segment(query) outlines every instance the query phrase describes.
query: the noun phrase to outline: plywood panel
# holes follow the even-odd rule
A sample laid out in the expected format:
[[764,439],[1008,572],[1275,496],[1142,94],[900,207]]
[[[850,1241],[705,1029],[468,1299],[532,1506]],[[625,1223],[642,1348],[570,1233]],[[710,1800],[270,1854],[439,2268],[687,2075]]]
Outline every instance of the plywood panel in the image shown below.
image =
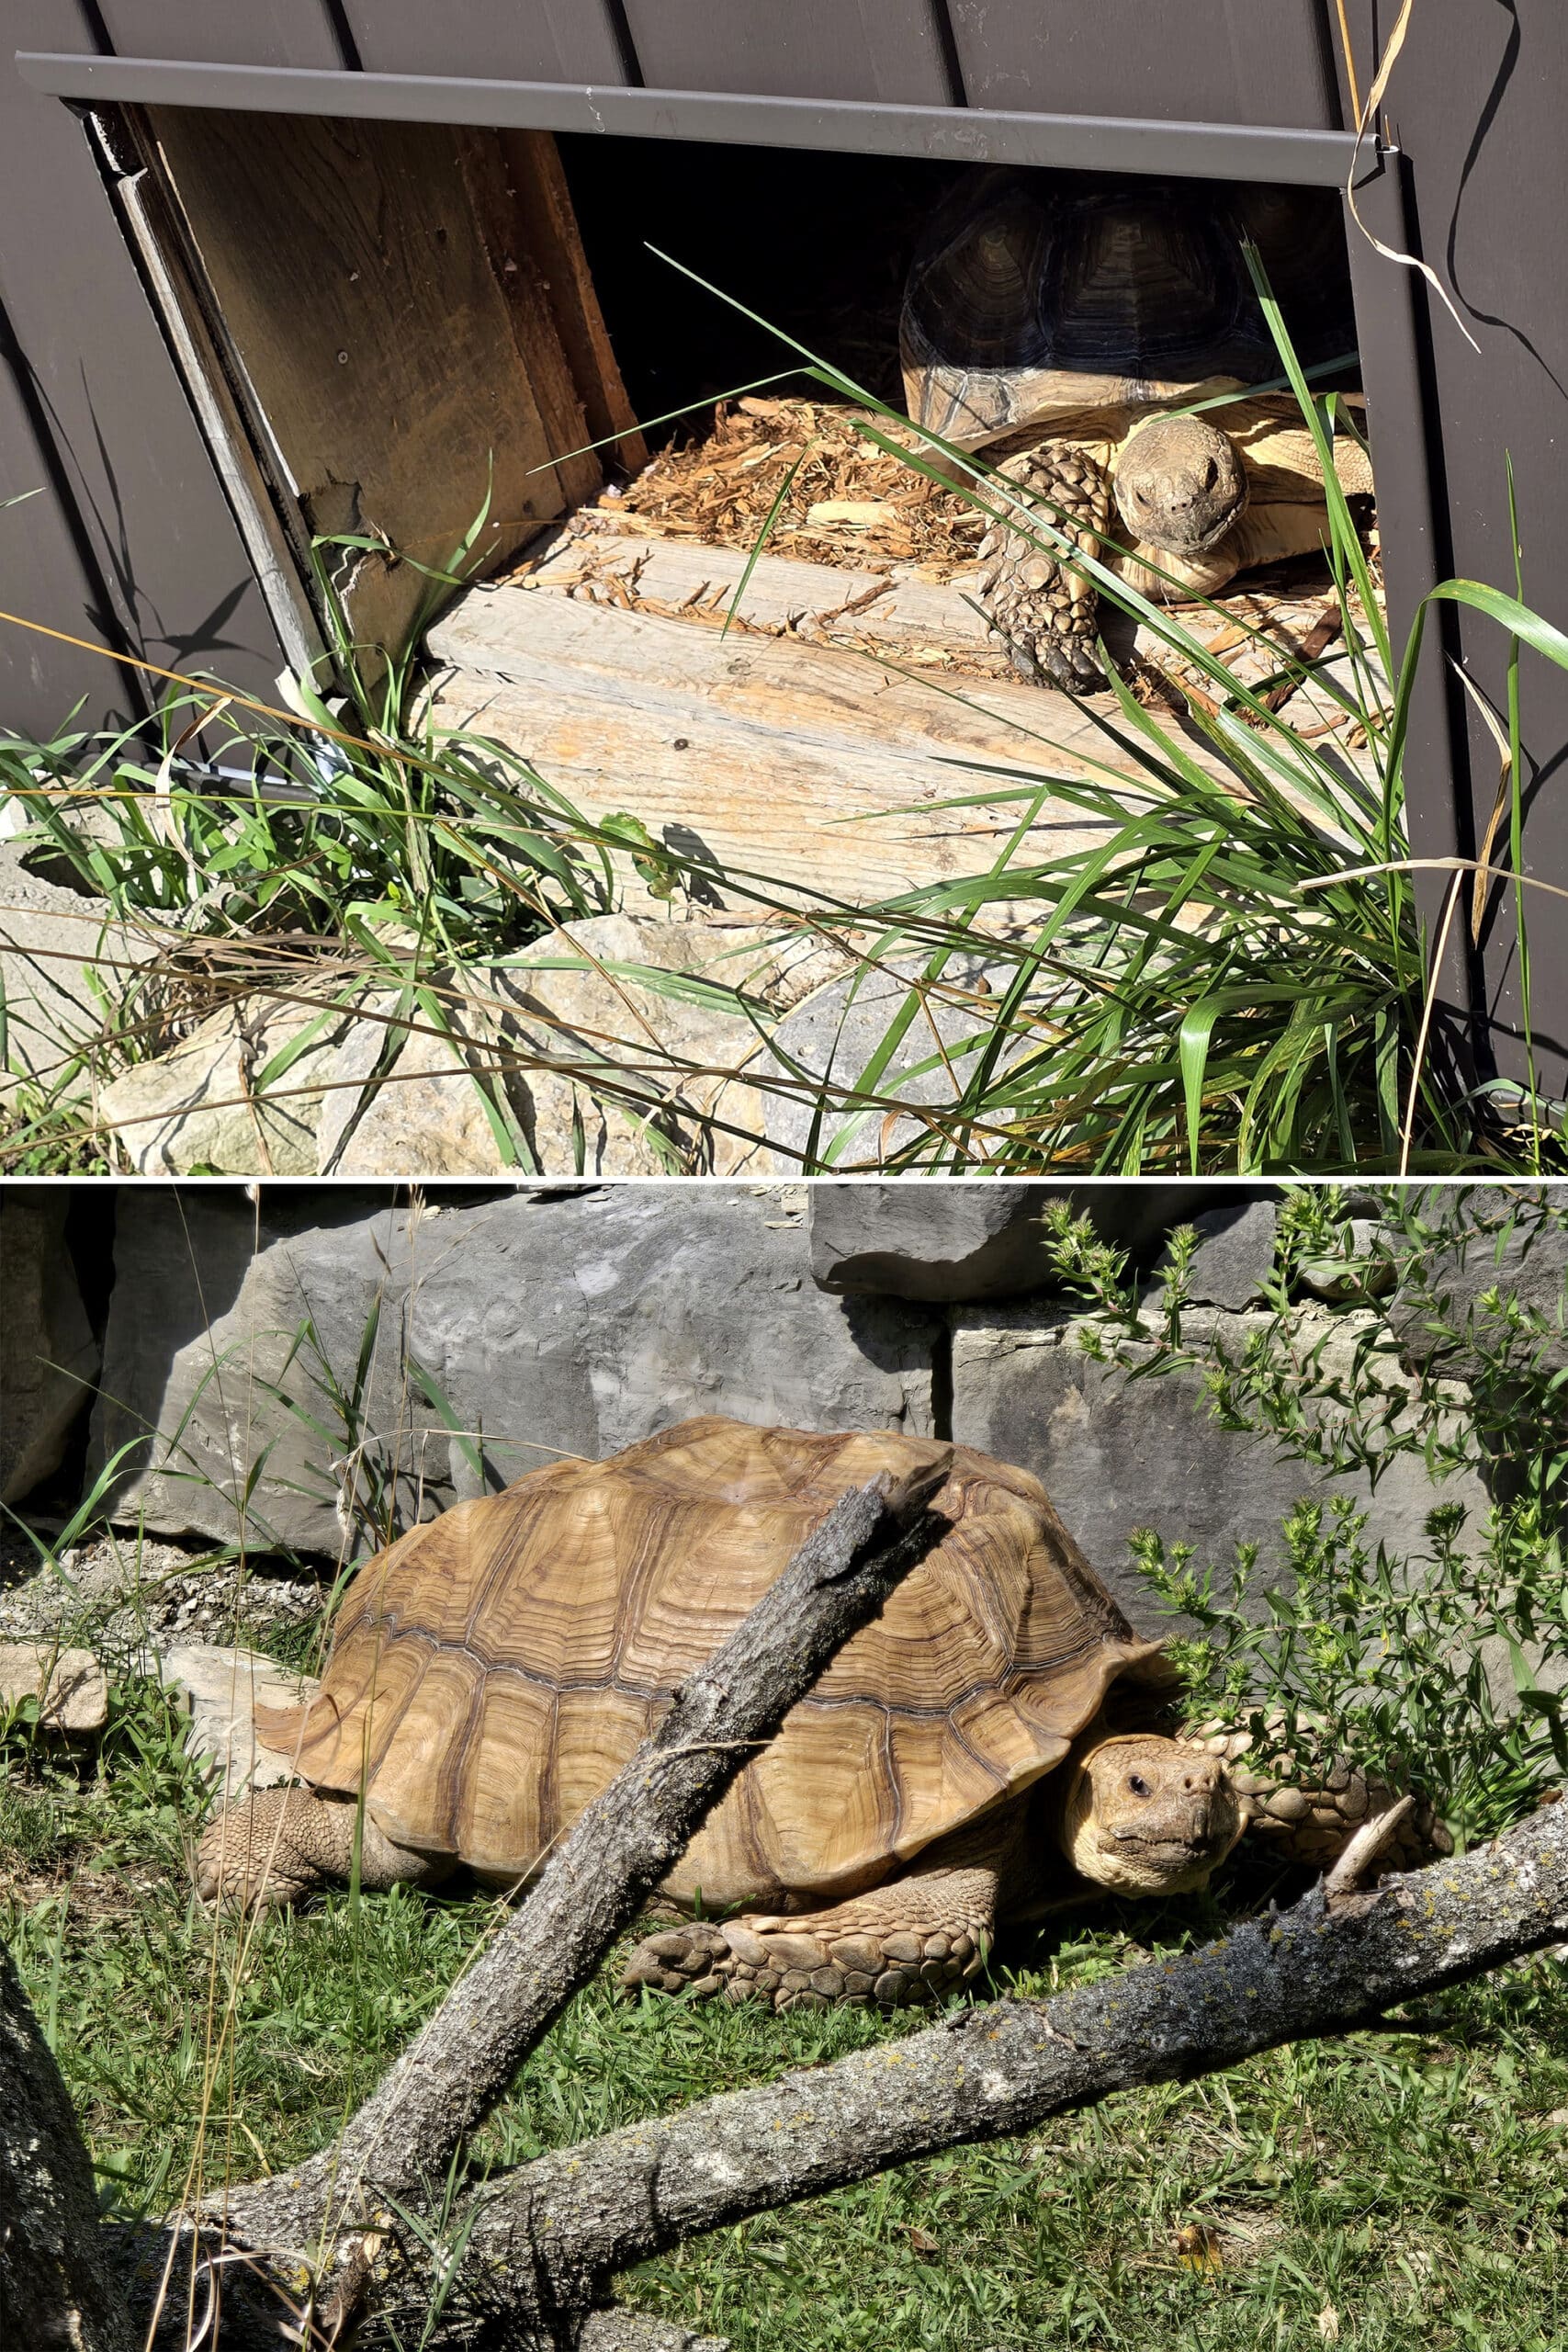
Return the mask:
[[[517,548],[565,503],[529,371],[562,364],[558,351],[520,359],[512,310],[477,224],[462,159],[474,136],[437,128],[159,109],[153,125],[226,322],[314,531],[377,534],[420,563],[443,565],[489,493],[491,520],[479,548],[488,559]],[[337,556],[355,632],[375,644],[398,644],[428,589],[424,579],[393,556]]]
[[626,0],[626,14],[644,80],[650,87],[931,105],[947,105],[954,96],[948,75],[936,0]]
[[[552,446],[561,452],[614,439],[613,461],[628,471],[641,469],[648,454],[615,356],[581,236],[556,140],[548,131],[507,131],[497,141],[506,208],[497,232],[514,240],[519,268],[501,274],[514,300],[531,300],[536,311],[519,321],[519,347],[526,356],[553,344],[563,355],[581,426],[575,440],[556,440]],[[598,458],[561,477],[570,503],[588,495],[604,472]]]
[[619,85],[626,77],[611,11],[605,0],[345,0],[344,10],[366,71]]
[[1325,0],[946,0],[969,104],[975,107],[1305,128],[1337,128],[1338,117]]

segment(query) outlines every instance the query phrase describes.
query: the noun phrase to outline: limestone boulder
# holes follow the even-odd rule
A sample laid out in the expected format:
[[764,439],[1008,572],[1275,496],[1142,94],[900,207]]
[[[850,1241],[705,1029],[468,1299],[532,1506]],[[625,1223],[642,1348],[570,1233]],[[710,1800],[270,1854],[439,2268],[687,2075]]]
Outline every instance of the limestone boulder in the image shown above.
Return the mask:
[[[341,1048],[318,1139],[321,1170],[348,1176],[491,1175],[529,1159],[543,1175],[769,1174],[775,1164],[763,1137],[766,1109],[750,1075],[778,1015],[842,960],[807,936],[725,922],[679,922],[615,913],[570,924],[512,956],[448,974],[437,992],[450,1037],[414,1034],[398,1057],[370,1083],[385,1034],[367,1026]],[[508,1160],[475,1077],[486,1075],[498,1112],[505,1105],[525,1148]],[[343,1088],[344,1077],[364,1077],[361,1090]]]
[[1412,1205],[1432,1232],[1429,1245],[1409,1252],[1386,1312],[1407,1362],[1472,1382],[1497,1363],[1500,1317],[1482,1302],[1493,1289],[1517,1304],[1529,1320],[1529,1330],[1510,1343],[1510,1352],[1521,1371],[1528,1365],[1553,1373],[1568,1367],[1568,1204],[1554,1188],[1471,1186],[1416,1193]]
[[257,1706],[290,1708],[315,1696],[318,1686],[312,1678],[289,1672],[264,1655],[245,1648],[189,1642],[159,1652],[154,1661],[158,1676],[190,1719],[186,1740],[186,1753],[207,1763],[213,1772],[212,1801],[215,1805],[247,1792],[285,1784],[295,1777],[291,1758],[267,1748],[257,1736],[254,1716]]
[[[331,1078],[335,1052],[355,1024],[352,1012],[330,1008],[309,1012],[255,998],[220,1009],[165,1053],[127,1069],[100,1093],[100,1111],[138,1175],[216,1174],[299,1176],[317,1172],[316,1136],[321,1114],[321,1082]],[[269,1067],[291,1045],[299,1048],[287,1068],[269,1075]]]
[[51,1645],[0,1643],[0,1713],[31,1699],[38,1702],[39,1728],[66,1736],[87,1736],[102,1729],[107,1721],[108,1688],[103,1668],[92,1652],[77,1647],[59,1648]]
[[7,1042],[5,1069],[0,1070],[0,1104],[15,1091],[18,1077],[29,1077],[74,1099],[90,1091],[89,1074],[70,1069],[78,1049],[89,1046],[104,1027],[106,1014],[138,966],[156,954],[153,943],[117,923],[107,902],[62,887],[30,871],[16,841],[0,842],[0,986],[4,987]]
[[[894,1154],[918,1142],[956,1137],[961,1128],[951,1114],[976,1065],[994,1017],[994,1004],[1013,978],[1016,966],[991,953],[950,955],[939,983],[925,989],[923,1007],[900,1031],[913,982],[924,973],[923,960],[895,957],[880,967],[862,966],[818,989],[780,1022],[759,1068],[767,1090],[767,1135],[783,1164],[814,1172],[880,1170]],[[1016,1039],[1001,1054],[1004,1070],[1028,1049]]]
[[[1177,1630],[1152,1601],[1133,1566],[1129,1540],[1135,1529],[1154,1528],[1169,1545],[1192,1544],[1200,1568],[1213,1564],[1222,1585],[1239,1542],[1257,1544],[1260,1555],[1254,1596],[1286,1566],[1280,1522],[1301,1498],[1346,1494],[1370,1511],[1369,1542],[1416,1554],[1424,1550],[1426,1517],[1438,1504],[1463,1504],[1476,1525],[1489,1502],[1479,1473],[1433,1483],[1416,1453],[1393,1458],[1372,1491],[1362,1475],[1331,1477],[1280,1453],[1270,1441],[1220,1426],[1197,1367],[1137,1380],[1091,1359],[1080,1347],[1081,1322],[1068,1312],[1051,1317],[1037,1307],[994,1305],[955,1309],[953,1320],[953,1436],[1034,1472],[1095,1567],[1143,1630],[1154,1634]],[[1307,1306],[1298,1317],[1297,1344],[1303,1351],[1321,1343],[1330,1368],[1337,1350],[1346,1363],[1370,1317]],[[1192,1345],[1218,1332],[1234,1356],[1270,1319],[1262,1312],[1230,1314],[1192,1307],[1183,1317],[1183,1340]],[[1132,1362],[1146,1362],[1152,1351],[1133,1347]]]
[[[410,1221],[387,1210],[385,1194],[345,1186],[315,1193],[266,1189],[257,1208],[237,1188],[134,1189],[121,1193],[100,1396],[92,1419],[92,1461],[103,1464],[129,1445],[116,1506],[122,1524],[139,1518],[153,1534],[245,1541],[251,1550],[297,1549],[335,1557],[355,1527],[347,1498],[365,1485],[355,1450],[371,1433],[398,1471],[388,1486],[400,1513],[418,1516],[425,1464],[419,1396],[411,1395],[401,1349],[412,1268]],[[446,1438],[435,1448],[444,1471]]]
[[[1191,1225],[1199,1238],[1189,1263],[1186,1295],[1192,1303],[1238,1311],[1259,1303],[1273,1270],[1278,1212],[1276,1200],[1227,1190],[1213,1206],[1202,1208],[1184,1220]],[[1196,1197],[1213,1200],[1213,1188]]]
[[61,1466],[74,1424],[90,1408],[100,1359],[64,1233],[73,1191],[11,1187],[0,1196],[0,1502],[19,1502]]
[[253,1546],[283,1545],[328,1555],[367,1548],[371,1524],[404,1523],[566,1453],[600,1458],[685,1417],[708,1411],[807,1428],[931,1427],[932,1363],[941,1326],[933,1311],[898,1300],[830,1297],[812,1281],[803,1202],[790,1188],[650,1183],[630,1187],[538,1189],[394,1209],[352,1188],[313,1195],[263,1191],[261,1208],[215,1192],[126,1198],[94,1447],[99,1457],[149,1429],[116,1505],[157,1533],[231,1537],[243,1516]]
[[765,1137],[767,1102],[758,1082],[768,1034],[796,999],[842,966],[843,956],[804,934],[722,922],[679,922],[610,914],[567,926],[511,956],[434,976],[412,1012],[396,991],[367,988],[350,1003],[308,1011],[254,996],[214,1014],[166,1052],[126,1071],[103,1092],[102,1111],[139,1174],[332,1175],[354,1179],[487,1178],[522,1170],[546,1175],[770,1174],[777,1163]]
[[1138,1251],[1184,1215],[1202,1190],[1178,1183],[1128,1182],[1065,1186],[1043,1182],[837,1182],[820,1179],[809,1187],[813,1277],[828,1291],[881,1293],[916,1300],[954,1302],[1015,1296],[1048,1288],[1053,1281],[1043,1221],[1047,1205],[1065,1201],[1076,1215],[1088,1215],[1100,1238]]

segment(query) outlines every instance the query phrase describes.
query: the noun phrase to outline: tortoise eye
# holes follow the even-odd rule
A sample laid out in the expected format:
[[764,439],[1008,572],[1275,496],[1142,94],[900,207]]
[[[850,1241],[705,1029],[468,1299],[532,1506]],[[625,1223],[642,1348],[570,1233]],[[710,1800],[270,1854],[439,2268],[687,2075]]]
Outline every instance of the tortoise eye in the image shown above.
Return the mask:
[[1213,488],[1217,481],[1217,469],[1213,459],[1210,458],[1206,461],[1203,475],[1203,488],[1208,489]]
[[1135,1795],[1141,1798],[1148,1796],[1150,1792],[1148,1785],[1142,1776],[1135,1773],[1129,1776],[1128,1785],[1131,1792]]

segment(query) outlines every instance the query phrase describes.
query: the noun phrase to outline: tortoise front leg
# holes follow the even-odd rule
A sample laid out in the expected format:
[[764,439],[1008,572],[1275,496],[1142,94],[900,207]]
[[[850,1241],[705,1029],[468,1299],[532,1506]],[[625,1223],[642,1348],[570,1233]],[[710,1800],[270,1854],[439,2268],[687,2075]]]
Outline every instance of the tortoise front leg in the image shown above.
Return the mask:
[[[357,1804],[352,1798],[326,1795],[306,1787],[288,1787],[253,1794],[223,1807],[208,1826],[197,1848],[197,1889],[204,1901],[234,1903],[246,1911],[289,1905],[332,1883],[351,1881]],[[451,1873],[453,1860],[399,1847],[384,1836],[367,1811],[361,1834],[360,1883],[365,1888],[380,1891],[399,1883],[431,1884]]]
[[[1093,580],[1058,555],[1043,531],[1032,537],[1025,517],[1005,510],[983,539],[978,555],[986,567],[976,582],[993,641],[1005,647],[1014,668],[1032,681],[1079,694],[1105,683],[1096,647],[1098,592]],[[1017,485],[1025,504],[1038,504],[1043,518],[1084,553],[1098,554],[1111,517],[1111,495],[1109,473],[1089,451],[1064,443],[1050,443],[1008,458],[996,469],[1000,480]]]
[[629,1991],[643,1985],[703,1999],[721,1994],[732,2002],[762,1997],[779,2010],[839,2002],[890,2007],[932,2001],[952,1986],[969,1981],[981,1968],[994,1931],[998,1880],[995,1869],[977,1868],[927,1871],[888,1883],[825,1911],[794,1916],[761,1915],[716,1925],[697,1923],[649,1936],[633,1952],[620,1982]]

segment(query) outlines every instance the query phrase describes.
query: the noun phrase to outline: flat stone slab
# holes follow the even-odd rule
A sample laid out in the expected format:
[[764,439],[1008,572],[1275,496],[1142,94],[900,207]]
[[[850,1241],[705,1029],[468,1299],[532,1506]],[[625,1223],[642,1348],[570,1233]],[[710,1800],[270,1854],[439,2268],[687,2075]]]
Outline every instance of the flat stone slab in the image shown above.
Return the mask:
[[108,1686],[104,1669],[93,1653],[80,1648],[56,1649],[52,1645],[0,1644],[0,1708],[9,1709],[31,1698],[39,1701],[39,1724],[46,1730],[73,1736],[87,1736],[103,1729],[107,1718]]
[[249,1791],[281,1785],[296,1778],[291,1760],[264,1747],[255,1736],[254,1712],[258,1706],[290,1707],[313,1695],[319,1687],[312,1679],[280,1668],[274,1660],[246,1648],[186,1643],[164,1650],[155,1659],[159,1677],[192,1718],[186,1743],[187,1755],[209,1758],[218,1776],[213,1801],[229,1801]]

